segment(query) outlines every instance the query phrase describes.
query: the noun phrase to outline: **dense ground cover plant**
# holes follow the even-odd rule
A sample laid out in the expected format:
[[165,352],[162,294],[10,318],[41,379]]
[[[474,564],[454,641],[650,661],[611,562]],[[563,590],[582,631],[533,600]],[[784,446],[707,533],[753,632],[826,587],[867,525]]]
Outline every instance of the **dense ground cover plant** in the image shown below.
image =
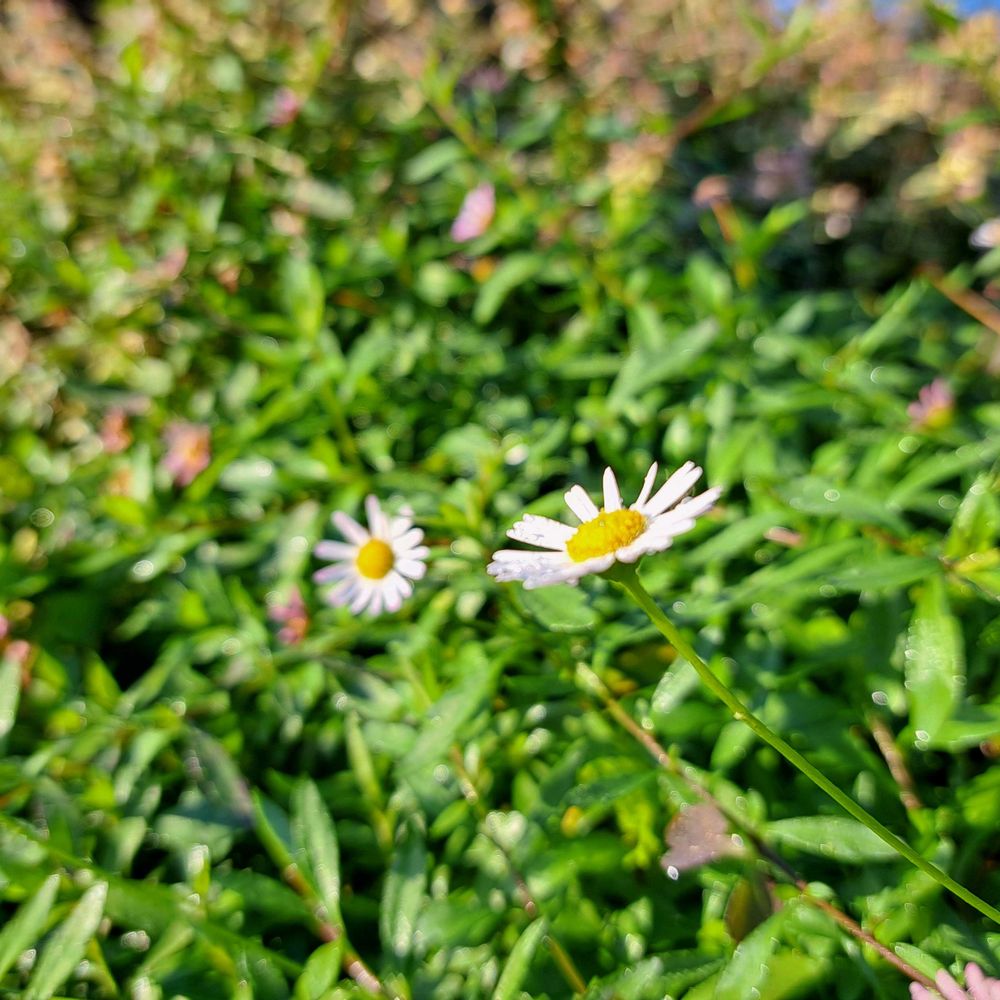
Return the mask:
[[[987,14],[961,21],[934,4],[884,18],[860,4],[804,5],[789,17],[746,3],[365,4],[162,1],[104,4],[90,32],[49,3],[10,0],[0,21],[0,520],[0,896],[0,991],[28,997],[564,997],[899,997],[973,961],[987,976],[1000,974],[1000,930],[847,816],[700,686],[696,673],[607,579],[529,590],[490,579],[486,564],[524,514],[558,519],[569,483],[598,498],[607,464],[630,499],[653,461],[671,471],[693,460],[720,497],[669,549],[640,563],[640,579],[718,677],[815,767],[937,867],[994,905],[1000,896],[1000,550],[996,179],[998,21]],[[352,591],[353,610],[324,602],[325,587],[368,541],[329,529],[333,513],[355,517],[411,566],[402,589]],[[384,550],[360,577],[389,579]]]

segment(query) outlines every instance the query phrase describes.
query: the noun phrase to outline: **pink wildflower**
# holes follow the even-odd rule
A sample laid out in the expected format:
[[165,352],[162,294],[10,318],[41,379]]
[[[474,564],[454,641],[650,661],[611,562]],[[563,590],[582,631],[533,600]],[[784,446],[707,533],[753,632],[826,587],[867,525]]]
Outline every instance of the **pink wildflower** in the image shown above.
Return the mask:
[[109,454],[115,454],[125,450],[132,443],[132,436],[128,427],[128,416],[126,410],[121,407],[114,407],[106,413],[101,425],[100,438],[105,452]]
[[908,406],[907,411],[914,425],[919,428],[938,429],[950,423],[954,407],[954,395],[945,379],[938,378],[919,390],[918,400]]
[[274,95],[269,113],[268,122],[273,127],[282,127],[293,122],[298,115],[302,105],[301,97],[288,87],[281,87]]
[[210,429],[204,425],[180,421],[169,424],[163,432],[168,448],[162,464],[170,474],[175,485],[186,488],[209,464],[211,459],[211,446]]
[[937,990],[933,991],[917,983],[911,983],[910,992],[912,1000],[979,1000],[1000,1000],[1000,980],[985,976],[979,966],[974,963],[968,963],[965,968],[966,989],[962,988],[951,975],[944,970],[939,970],[935,979]]
[[6,616],[0,614],[0,640],[6,638],[10,630],[10,623]]
[[22,669],[27,666],[32,654],[32,647],[28,641],[20,639],[9,641],[3,653],[4,658],[12,660],[19,665]]
[[282,628],[278,632],[278,640],[287,645],[296,645],[304,639],[309,627],[309,617],[308,612],[297,585],[291,591],[287,599],[283,602],[278,601],[270,605],[268,609],[268,617],[271,621],[282,624]]
[[479,185],[466,194],[459,212],[451,227],[451,238],[457,242],[466,242],[477,238],[485,233],[493,220],[495,212],[495,190],[492,184],[487,182]]

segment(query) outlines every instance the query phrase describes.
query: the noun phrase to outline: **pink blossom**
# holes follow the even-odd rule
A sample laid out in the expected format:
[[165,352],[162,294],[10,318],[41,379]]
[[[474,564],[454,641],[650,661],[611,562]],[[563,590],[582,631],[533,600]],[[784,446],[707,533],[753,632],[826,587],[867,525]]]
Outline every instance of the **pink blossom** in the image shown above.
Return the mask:
[[0,614],[0,640],[6,638],[10,630],[10,623],[6,616]]
[[458,242],[466,242],[477,238],[485,233],[493,220],[495,212],[495,189],[491,183],[486,182],[477,186],[466,194],[459,212],[451,227],[451,238]]
[[985,976],[980,967],[974,963],[968,963],[965,968],[965,976],[967,989],[963,989],[944,969],[938,971],[935,981],[937,989],[933,991],[917,983],[911,983],[910,992],[912,1000],[983,1000],[1000,1000],[1000,980]]
[[22,668],[26,666],[31,658],[32,650],[30,643],[25,640],[17,639],[9,642],[4,651],[3,655],[7,660],[12,660]]
[[710,175],[705,177],[696,185],[691,197],[692,203],[699,208],[709,207],[714,203],[728,201],[730,194],[728,177],[720,175]]
[[163,433],[168,449],[163,461],[163,466],[170,474],[175,485],[186,488],[209,464],[211,459],[211,440],[210,429],[205,425],[179,421],[169,424]]
[[295,585],[284,602],[274,602],[268,609],[268,618],[272,621],[284,625],[278,632],[278,640],[287,645],[296,645],[304,639],[309,627],[309,615],[299,589]]
[[288,87],[281,87],[274,95],[269,113],[268,122],[273,127],[280,127],[290,124],[297,117],[302,105],[301,97]]
[[132,443],[132,436],[128,427],[128,416],[126,410],[121,407],[114,407],[106,413],[101,425],[100,439],[105,452],[109,454],[115,454],[125,450]]
[[921,428],[937,429],[950,423],[954,407],[954,396],[947,382],[941,378],[937,378],[919,390],[918,400],[908,405],[907,412],[916,427]]

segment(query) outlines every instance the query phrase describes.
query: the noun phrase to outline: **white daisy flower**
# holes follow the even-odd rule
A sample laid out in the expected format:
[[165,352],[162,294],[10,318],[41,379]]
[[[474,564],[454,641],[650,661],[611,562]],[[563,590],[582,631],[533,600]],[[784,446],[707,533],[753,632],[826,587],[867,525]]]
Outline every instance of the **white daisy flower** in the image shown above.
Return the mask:
[[634,563],[644,555],[668,549],[675,537],[691,530],[697,517],[712,508],[722,491],[717,487],[696,496],[682,500],[702,475],[702,469],[689,461],[671,475],[655,494],[651,494],[658,467],[656,462],[650,467],[637,500],[630,508],[624,510],[617,480],[611,468],[605,470],[603,482],[604,506],[598,509],[581,485],[574,485],[565,495],[566,504],[581,523],[577,529],[547,517],[527,514],[508,531],[508,537],[540,547],[546,551],[501,550],[495,553],[487,571],[501,581],[521,580],[527,589],[563,583],[574,584],[586,574],[606,572],[615,562]]
[[368,531],[348,515],[339,511],[332,514],[332,522],[347,541],[319,541],[313,552],[318,558],[332,561],[330,565],[316,572],[312,579],[318,584],[336,584],[324,597],[333,606],[349,604],[352,614],[367,612],[376,616],[384,610],[395,613],[413,590],[411,581],[424,577],[429,549],[422,544],[423,531],[413,526],[409,511],[391,519],[383,511],[376,497],[369,495],[365,501]]

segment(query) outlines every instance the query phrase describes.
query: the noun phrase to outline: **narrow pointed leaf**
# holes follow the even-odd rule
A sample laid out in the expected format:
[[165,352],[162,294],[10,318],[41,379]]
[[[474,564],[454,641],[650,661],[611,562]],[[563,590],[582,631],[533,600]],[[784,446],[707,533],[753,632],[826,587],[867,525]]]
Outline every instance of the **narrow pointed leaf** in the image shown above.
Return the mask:
[[36,893],[22,904],[15,915],[6,924],[0,932],[0,979],[4,976],[23,952],[39,941],[44,931],[47,919],[58,889],[60,877],[57,873],[48,877]]
[[96,932],[102,917],[107,896],[108,883],[100,882],[90,887],[67,917],[44,946],[22,1000],[49,1000],[67,979],[84,956],[87,944]]

